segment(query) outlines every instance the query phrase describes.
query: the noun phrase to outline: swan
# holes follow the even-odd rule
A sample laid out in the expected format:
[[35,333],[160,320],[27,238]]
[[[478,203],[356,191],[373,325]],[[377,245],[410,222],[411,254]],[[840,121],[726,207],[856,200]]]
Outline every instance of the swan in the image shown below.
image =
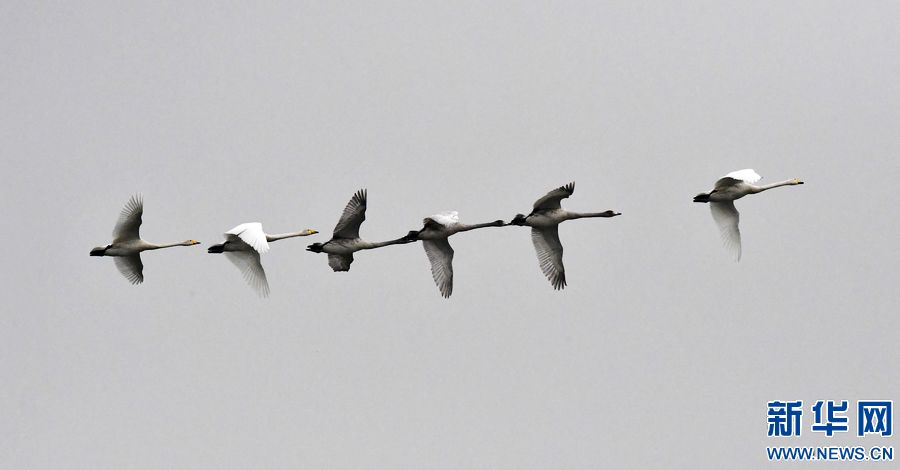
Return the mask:
[[457,233],[487,227],[497,227],[506,225],[503,220],[485,223],[470,225],[459,223],[458,211],[447,211],[430,216],[423,220],[423,229],[416,231],[411,231],[404,239],[412,241],[421,240],[431,266],[432,276],[443,298],[449,298],[452,293],[453,283],[453,274],[452,261],[454,252],[447,238]]
[[353,252],[377,248],[391,245],[408,243],[413,242],[403,237],[398,239],[381,242],[368,242],[360,238],[359,229],[365,218],[365,213],[367,205],[367,193],[364,188],[355,193],[346,206],[334,230],[332,239],[324,243],[315,243],[308,246],[307,251],[328,254],[328,264],[336,272],[342,272],[349,271],[353,259]]
[[799,179],[792,179],[761,186],[753,185],[763,178],[752,169],[744,169],[729,173],[716,181],[713,190],[708,193],[701,193],[694,197],[693,202],[709,203],[713,218],[719,228],[724,245],[732,254],[737,262],[741,259],[741,237],[739,227],[739,213],[732,202],[749,194],[754,194],[778,187],[805,184]]
[[313,235],[319,232],[312,229],[306,229],[301,231],[271,235],[264,232],[261,223],[253,222],[239,225],[224,233],[225,242],[209,247],[208,253],[222,253],[241,271],[246,282],[262,297],[268,297],[269,289],[265,271],[260,261],[260,255],[269,251],[268,242],[289,238]]
[[558,225],[563,221],[582,218],[597,217],[609,218],[622,215],[612,210],[596,213],[579,213],[565,210],[561,208],[561,200],[570,196],[574,193],[574,182],[567,184],[549,192],[534,203],[532,212],[528,215],[518,214],[508,225],[530,226],[532,239],[534,245],[541,270],[548,279],[555,290],[565,289],[566,283],[564,267],[562,260],[563,250],[558,234]]
[[114,257],[115,264],[120,273],[129,281],[135,285],[143,282],[143,266],[140,255],[142,251],[153,250],[177,246],[191,246],[201,243],[192,239],[183,242],[159,245],[147,242],[140,238],[139,230],[142,222],[143,204],[142,196],[138,194],[132,196],[122,210],[113,231],[113,240],[111,244],[93,248],[90,252],[90,256],[110,256]]

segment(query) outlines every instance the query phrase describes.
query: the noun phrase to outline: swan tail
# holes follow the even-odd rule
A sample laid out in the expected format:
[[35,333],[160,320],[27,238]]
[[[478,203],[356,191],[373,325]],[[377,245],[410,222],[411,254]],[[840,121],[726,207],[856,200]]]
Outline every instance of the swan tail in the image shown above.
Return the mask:
[[224,251],[224,244],[216,244],[218,245],[213,245],[208,248],[208,253],[223,253]]
[[694,197],[693,202],[707,203],[710,202],[710,194],[708,193],[700,193]]
[[306,250],[312,252],[316,253],[320,253],[324,250],[322,250],[323,244],[321,243],[316,243],[309,245]]

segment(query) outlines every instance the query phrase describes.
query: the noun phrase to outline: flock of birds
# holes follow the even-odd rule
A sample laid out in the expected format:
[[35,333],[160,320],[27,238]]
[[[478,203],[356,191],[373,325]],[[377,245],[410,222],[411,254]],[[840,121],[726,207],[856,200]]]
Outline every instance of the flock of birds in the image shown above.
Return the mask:
[[[367,203],[366,189],[356,192],[345,207],[329,241],[308,245],[307,251],[327,254],[329,266],[336,272],[348,271],[354,259],[353,254],[358,251],[421,241],[431,266],[432,276],[441,295],[446,298],[451,297],[453,286],[453,249],[448,240],[453,234],[482,228],[514,225],[531,227],[531,236],[541,270],[555,290],[566,287],[565,269],[562,261],[563,247],[558,234],[558,225],[564,221],[583,218],[611,218],[622,214],[612,210],[593,213],[582,213],[564,210],[560,202],[574,193],[574,182],[553,190],[537,200],[528,215],[518,214],[508,223],[501,220],[471,225],[460,223],[457,211],[442,212],[424,219],[422,229],[411,231],[401,238],[379,242],[370,242],[360,238],[359,229],[365,218]],[[694,196],[694,202],[709,203],[713,218],[719,228],[724,244],[739,262],[741,255],[741,238],[739,228],[739,214],[734,205],[734,200],[777,187],[804,184],[798,178],[761,186],[754,185],[762,178],[753,169],[746,169],[732,172],[717,180],[712,191]],[[265,233],[260,223],[242,223],[224,234],[225,242],[209,247],[208,253],[222,253],[241,271],[246,282],[264,297],[269,295],[268,281],[259,256],[268,252],[270,242],[288,238],[309,236],[319,232],[312,229],[272,235]],[[112,243],[91,250],[90,256],[112,256],[121,274],[133,284],[143,283],[143,265],[140,252],[178,246],[190,246],[200,244],[195,240],[160,245],[147,242],[140,238],[139,228],[142,222],[143,204],[141,196],[132,196],[123,209],[114,229]]]

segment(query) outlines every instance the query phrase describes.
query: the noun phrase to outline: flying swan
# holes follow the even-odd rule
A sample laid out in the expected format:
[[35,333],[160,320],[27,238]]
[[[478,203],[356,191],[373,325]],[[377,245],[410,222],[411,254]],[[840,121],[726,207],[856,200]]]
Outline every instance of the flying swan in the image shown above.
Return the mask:
[[139,230],[142,222],[143,204],[141,195],[133,195],[123,208],[113,231],[113,239],[112,243],[103,247],[95,247],[90,252],[90,256],[110,256],[114,257],[115,264],[120,273],[133,284],[139,284],[143,282],[143,266],[140,255],[142,251],[153,250],[177,246],[190,246],[199,244],[199,242],[193,239],[178,243],[159,245],[147,242],[140,238]]
[[353,259],[353,252],[377,248],[397,244],[409,243],[412,241],[402,237],[398,239],[381,242],[368,242],[360,238],[359,229],[365,218],[367,203],[367,194],[364,188],[355,193],[346,206],[334,230],[332,239],[324,243],[315,243],[308,246],[307,251],[328,254],[328,265],[336,272],[349,271]]
[[749,194],[755,194],[775,187],[805,184],[799,179],[793,179],[762,186],[753,185],[762,178],[752,169],[744,169],[729,173],[715,182],[713,190],[708,193],[701,193],[694,197],[693,202],[709,203],[713,218],[719,228],[722,239],[726,249],[730,251],[738,262],[741,257],[741,237],[739,227],[739,213],[732,202]]
[[208,253],[224,253],[227,259],[233,263],[241,272],[246,282],[262,297],[267,297],[270,293],[265,271],[260,261],[260,255],[268,252],[269,248],[268,242],[289,238],[313,235],[319,232],[312,229],[306,229],[301,231],[271,235],[265,233],[259,222],[241,224],[233,228],[224,234],[225,242],[209,247]]
[[518,214],[508,225],[530,226],[532,239],[534,245],[541,270],[548,279],[555,290],[565,289],[566,283],[564,267],[562,260],[563,250],[558,234],[558,225],[567,220],[594,217],[602,217],[607,218],[622,215],[610,209],[599,213],[579,213],[565,210],[561,208],[561,200],[570,196],[574,193],[574,182],[567,184],[549,192],[534,203],[533,210],[529,215]]
[[403,238],[411,241],[422,240],[424,249],[431,266],[432,276],[443,298],[449,298],[452,293],[453,285],[453,271],[452,262],[454,251],[447,238],[457,233],[487,227],[497,227],[506,225],[503,220],[485,223],[470,225],[460,223],[457,210],[439,213],[423,219],[423,229],[416,231],[411,231]]

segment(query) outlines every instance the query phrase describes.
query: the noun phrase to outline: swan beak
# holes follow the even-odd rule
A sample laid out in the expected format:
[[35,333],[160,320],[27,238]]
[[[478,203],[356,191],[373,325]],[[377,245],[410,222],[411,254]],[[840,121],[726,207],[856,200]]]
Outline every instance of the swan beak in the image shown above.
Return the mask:
[[200,242],[196,240],[191,240],[191,245],[196,245],[200,244]]
[[320,233],[316,230],[314,230],[310,229],[309,232],[311,234],[317,234]]

